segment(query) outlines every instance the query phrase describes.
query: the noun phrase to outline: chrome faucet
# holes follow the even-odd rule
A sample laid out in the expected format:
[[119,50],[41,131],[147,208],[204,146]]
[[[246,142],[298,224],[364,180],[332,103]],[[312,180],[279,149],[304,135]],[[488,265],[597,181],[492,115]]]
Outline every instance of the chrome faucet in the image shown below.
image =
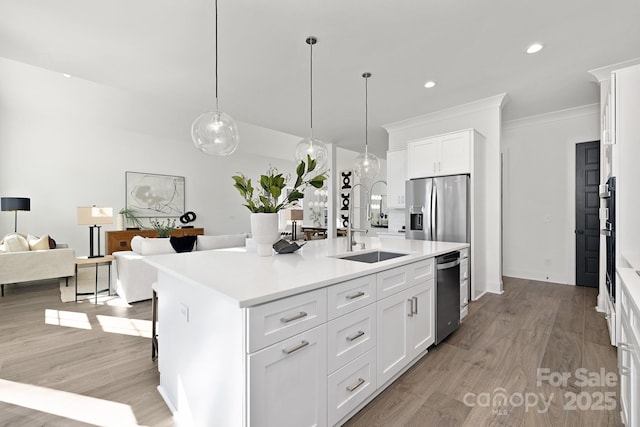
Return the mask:
[[[353,192],[357,186],[361,186],[366,193],[366,200],[368,201],[369,197],[369,192],[367,188],[361,183],[357,183],[350,189],[349,194],[348,226],[347,227],[347,251],[353,251],[353,247],[356,243],[353,238],[353,233],[368,233],[368,229],[353,229],[353,207],[354,203]],[[370,219],[369,203],[367,202],[366,207],[367,207],[366,212],[367,220],[371,220]]]

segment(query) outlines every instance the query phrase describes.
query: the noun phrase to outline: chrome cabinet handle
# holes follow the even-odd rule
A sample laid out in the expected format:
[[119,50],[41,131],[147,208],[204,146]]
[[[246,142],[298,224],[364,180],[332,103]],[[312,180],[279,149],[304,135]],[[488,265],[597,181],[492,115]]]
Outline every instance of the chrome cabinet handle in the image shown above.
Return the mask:
[[284,323],[288,323],[295,320],[305,317],[308,315],[306,312],[299,312],[298,314],[290,316],[291,317],[285,317],[281,318],[281,322]]
[[351,392],[355,391],[358,388],[365,383],[365,379],[361,378],[359,378],[357,382],[355,384],[347,386],[346,389]]
[[408,317],[413,317],[414,313],[414,309],[413,307],[414,301],[412,298],[407,300],[410,304],[410,308],[409,310]]
[[361,330],[358,331],[358,332],[353,335],[349,336],[346,337],[346,340],[351,341],[353,341],[362,336],[365,335],[365,332]]
[[412,299],[415,303],[411,305],[415,307],[414,310],[414,314],[418,314],[418,298],[414,296]]
[[619,348],[624,351],[630,351],[632,347],[629,343],[621,342],[619,342],[618,345]]
[[308,344],[309,346],[309,342],[305,340],[304,339],[301,343],[295,346],[288,348],[282,349],[283,353],[288,354],[290,354],[307,346]]
[[365,295],[365,293],[361,291],[360,291],[350,295],[345,296],[347,297],[345,298],[351,300],[357,298],[358,298]]

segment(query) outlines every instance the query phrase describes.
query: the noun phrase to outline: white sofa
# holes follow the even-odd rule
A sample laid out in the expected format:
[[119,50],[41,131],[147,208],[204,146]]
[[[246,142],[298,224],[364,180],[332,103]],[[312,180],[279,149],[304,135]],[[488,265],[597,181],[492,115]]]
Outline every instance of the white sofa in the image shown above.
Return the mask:
[[[170,254],[175,252],[168,238],[147,238],[136,235],[131,242],[132,251],[123,251],[113,252],[115,272],[112,276],[111,289],[128,303],[152,299],[152,285],[157,279],[157,272],[155,268],[143,261],[146,256],[162,254]],[[198,235],[193,251],[211,250],[235,247],[241,247],[246,245],[246,237],[243,233],[234,235],[220,235],[214,236]]]
[[8,252],[3,249],[0,253],[0,278],[1,296],[4,296],[4,288],[6,284],[66,277],[70,277],[74,275],[75,263],[75,254],[74,250],[69,248],[64,245],[60,244],[54,249],[30,250],[28,246],[22,250],[12,251]]

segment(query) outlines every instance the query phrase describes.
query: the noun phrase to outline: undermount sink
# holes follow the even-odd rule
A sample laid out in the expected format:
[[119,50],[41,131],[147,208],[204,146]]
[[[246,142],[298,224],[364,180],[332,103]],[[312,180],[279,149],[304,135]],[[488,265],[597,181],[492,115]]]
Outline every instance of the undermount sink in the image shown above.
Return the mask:
[[353,255],[342,256],[338,257],[340,259],[354,261],[369,263],[375,263],[400,257],[410,255],[405,253],[400,253],[381,251],[375,251],[371,252],[358,253]]

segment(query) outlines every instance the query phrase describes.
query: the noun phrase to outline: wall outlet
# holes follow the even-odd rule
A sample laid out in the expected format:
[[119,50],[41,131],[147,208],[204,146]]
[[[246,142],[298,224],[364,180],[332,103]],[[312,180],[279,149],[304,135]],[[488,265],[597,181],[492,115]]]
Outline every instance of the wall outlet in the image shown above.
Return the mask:
[[544,217],[544,222],[547,223],[551,223],[552,221],[552,216],[550,214],[546,214]]
[[185,321],[187,324],[189,321],[189,307],[182,303],[180,303],[180,315]]

